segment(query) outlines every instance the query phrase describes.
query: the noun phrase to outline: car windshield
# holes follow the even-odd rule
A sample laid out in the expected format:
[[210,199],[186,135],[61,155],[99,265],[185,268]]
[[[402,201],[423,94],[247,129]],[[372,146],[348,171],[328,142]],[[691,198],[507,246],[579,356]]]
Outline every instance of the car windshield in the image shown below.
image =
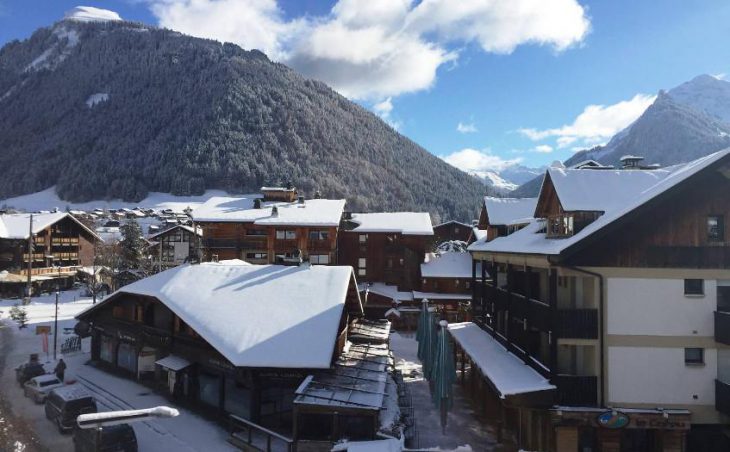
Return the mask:
[[55,380],[49,380],[41,381],[40,383],[40,387],[46,387],[52,385],[60,384],[60,381],[57,379],[53,379]]

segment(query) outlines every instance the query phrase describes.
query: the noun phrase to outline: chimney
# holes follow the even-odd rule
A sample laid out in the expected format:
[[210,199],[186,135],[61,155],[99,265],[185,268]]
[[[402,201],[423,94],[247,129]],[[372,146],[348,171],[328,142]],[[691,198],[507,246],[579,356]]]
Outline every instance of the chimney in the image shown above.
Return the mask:
[[314,195],[314,199],[321,199],[322,196],[320,191],[318,190],[316,190]]
[[298,204],[303,205],[305,204],[305,200],[304,196],[298,196],[297,200],[298,202]]
[[352,220],[352,212],[348,211],[344,211],[342,215],[342,219],[345,220]]
[[271,216],[274,217],[278,217],[278,208],[277,206],[273,206],[271,212]]
[[253,202],[254,209],[261,209],[261,200],[260,198],[256,198],[255,200],[254,198],[254,204]]

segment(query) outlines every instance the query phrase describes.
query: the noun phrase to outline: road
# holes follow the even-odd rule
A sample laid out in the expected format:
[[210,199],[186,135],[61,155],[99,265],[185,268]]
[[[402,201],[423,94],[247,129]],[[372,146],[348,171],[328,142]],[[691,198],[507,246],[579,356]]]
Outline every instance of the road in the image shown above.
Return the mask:
[[8,398],[15,396],[12,392],[23,394],[15,380],[12,369],[5,369],[7,359],[13,351],[12,331],[9,329],[13,327],[0,320],[0,381],[3,381],[0,385],[0,450],[5,451],[24,452],[45,451],[49,450],[41,444],[33,427],[26,419],[13,413]]

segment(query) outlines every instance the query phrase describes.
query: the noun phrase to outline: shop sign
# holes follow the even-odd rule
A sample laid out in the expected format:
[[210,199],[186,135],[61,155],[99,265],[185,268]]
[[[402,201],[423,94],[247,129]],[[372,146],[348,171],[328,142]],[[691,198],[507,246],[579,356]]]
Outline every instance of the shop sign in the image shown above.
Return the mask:
[[50,334],[51,330],[51,327],[49,326],[38,325],[37,327],[36,325],[36,330],[35,334],[38,335],[46,334],[46,335]]
[[630,423],[630,418],[625,414],[620,412],[612,411],[607,411],[597,416],[596,420],[599,426],[604,428],[611,429],[618,429],[625,428]]

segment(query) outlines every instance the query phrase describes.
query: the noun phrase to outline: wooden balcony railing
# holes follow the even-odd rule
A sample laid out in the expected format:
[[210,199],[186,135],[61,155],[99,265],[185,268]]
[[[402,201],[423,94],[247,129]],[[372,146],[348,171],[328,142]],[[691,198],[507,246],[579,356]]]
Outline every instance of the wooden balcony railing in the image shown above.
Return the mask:
[[730,345],[730,312],[714,311],[714,333],[715,341],[724,344]]
[[334,247],[333,248],[334,243],[329,240],[322,240],[318,239],[316,240],[309,240],[307,246],[308,250],[315,251],[331,251]]
[[560,309],[557,313],[558,323],[556,330],[558,337],[562,338],[585,339],[598,339],[598,309]]
[[557,403],[562,406],[597,406],[597,386],[598,380],[596,376],[580,376],[559,374],[552,379],[552,383],[556,385],[558,389],[558,399]]
[[294,250],[298,248],[298,240],[294,239],[278,239],[274,241],[274,250],[279,251],[289,252]]
[[730,415],[730,383],[715,379],[715,409],[720,412],[726,415]]
[[55,246],[71,246],[78,245],[79,241],[78,237],[52,237],[52,245]]

